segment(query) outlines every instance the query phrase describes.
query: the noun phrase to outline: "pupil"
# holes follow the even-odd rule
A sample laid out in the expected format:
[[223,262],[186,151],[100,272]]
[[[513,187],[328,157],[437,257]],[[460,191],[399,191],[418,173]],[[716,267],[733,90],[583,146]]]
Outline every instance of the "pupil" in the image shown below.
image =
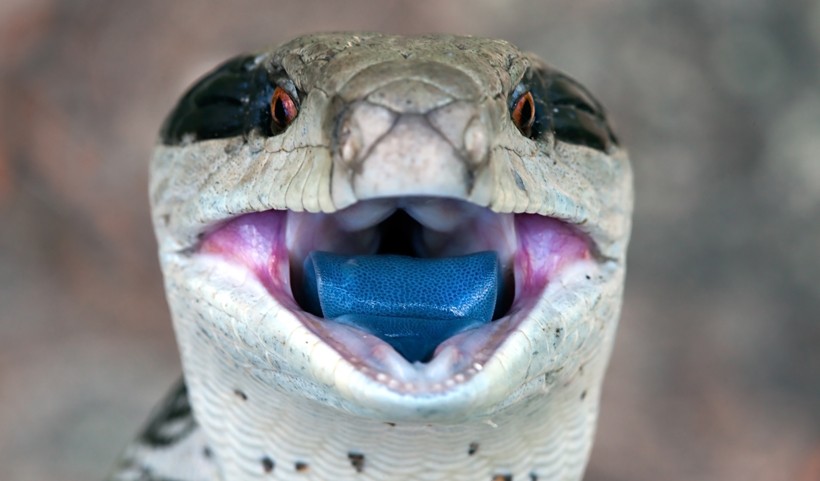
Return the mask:
[[521,108],[520,116],[522,125],[523,126],[528,128],[532,118],[533,111],[532,110],[532,103],[527,96],[523,101]]
[[288,123],[288,116],[283,102],[280,96],[276,101],[274,107],[274,118],[277,123],[283,126]]

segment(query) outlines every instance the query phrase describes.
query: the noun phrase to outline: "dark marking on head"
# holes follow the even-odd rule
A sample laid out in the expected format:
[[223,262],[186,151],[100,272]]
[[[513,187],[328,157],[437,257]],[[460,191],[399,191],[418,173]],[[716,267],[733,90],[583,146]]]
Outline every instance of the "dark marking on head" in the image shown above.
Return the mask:
[[246,394],[242,391],[238,389],[236,389],[235,388],[234,393],[237,397],[243,401],[247,401],[248,398]]
[[203,457],[207,459],[211,459],[213,455],[212,451],[209,446],[204,446],[202,452]]
[[152,418],[139,437],[141,442],[152,447],[165,447],[175,444],[189,435],[196,427],[196,422],[192,414],[186,386],[181,380],[163,401],[159,410]]
[[265,473],[270,473],[274,470],[275,465],[274,461],[271,458],[266,456],[261,459],[261,461],[262,467]]
[[512,475],[508,474],[497,474],[493,476],[492,481],[512,481],[513,479]]
[[296,472],[300,473],[304,473],[309,471],[309,465],[304,462],[298,461],[296,462],[295,463],[295,468]]
[[581,84],[565,74],[545,66],[532,66],[525,74],[522,80],[509,97],[509,106],[511,113],[524,95],[531,94],[535,105],[535,118],[530,129],[522,132],[528,137],[534,140],[546,140],[551,134],[557,141],[584,146],[606,152],[619,143],[608,122],[604,108]]
[[350,461],[356,472],[360,473],[364,471],[365,461],[365,457],[363,454],[354,452],[349,452],[347,456]]
[[396,425],[396,423],[394,422],[386,422],[384,423],[390,427],[395,427]]
[[583,390],[580,396],[580,398],[582,401],[586,398],[587,394],[587,390]]
[[529,475],[529,477],[530,481],[538,481],[538,476],[536,474],[531,472]]
[[554,339],[553,346],[556,347],[560,344],[563,332],[563,328],[561,327],[556,327],[554,331]]
[[514,177],[515,183],[516,185],[521,191],[526,192],[526,187],[520,175],[516,170],[512,170]]
[[257,62],[257,57],[252,55],[242,55],[234,58],[222,64],[199,80],[187,91],[167,118],[161,129],[160,136],[164,145],[178,145],[185,142],[244,136],[256,131],[267,137],[279,133],[278,128],[272,121],[270,101],[278,82],[284,82],[286,78],[284,71],[270,73],[262,62]]
[[479,444],[477,442],[473,442],[469,444],[468,449],[468,455],[472,456],[473,455],[477,452],[479,448]]

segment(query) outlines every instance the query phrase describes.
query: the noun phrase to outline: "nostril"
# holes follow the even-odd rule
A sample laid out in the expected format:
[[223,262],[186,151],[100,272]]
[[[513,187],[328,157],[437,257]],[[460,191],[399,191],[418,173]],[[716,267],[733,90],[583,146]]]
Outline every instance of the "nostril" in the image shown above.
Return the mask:
[[342,160],[349,164],[353,164],[356,160],[361,149],[362,145],[361,133],[359,129],[352,126],[350,119],[346,119],[341,126],[339,130],[339,150]]
[[478,118],[473,118],[465,130],[463,138],[464,148],[469,160],[476,165],[481,165],[487,160],[489,151],[489,142],[486,128]]
[[367,151],[391,130],[395,122],[396,114],[383,107],[363,101],[359,101],[348,105],[338,118],[335,134],[336,149],[342,161],[349,165],[355,165],[363,160],[363,152]]
[[486,163],[489,156],[491,133],[487,116],[483,109],[471,102],[457,101],[427,114],[427,119],[434,128],[451,146],[458,153],[461,160],[472,168],[478,167]]

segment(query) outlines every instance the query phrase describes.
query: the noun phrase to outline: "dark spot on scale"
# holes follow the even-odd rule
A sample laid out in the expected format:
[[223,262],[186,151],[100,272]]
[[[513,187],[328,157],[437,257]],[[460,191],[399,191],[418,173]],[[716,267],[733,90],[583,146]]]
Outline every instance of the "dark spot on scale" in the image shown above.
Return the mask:
[[274,470],[275,465],[274,461],[269,457],[262,457],[261,462],[262,466],[265,473],[270,473]]
[[479,448],[479,444],[477,442],[473,442],[469,444],[468,451],[468,455],[472,456],[473,455],[477,452]]
[[581,393],[580,398],[582,401],[586,398],[587,394],[587,391],[585,390]]
[[304,473],[309,471],[309,465],[303,462],[298,461],[296,462],[295,463],[295,468],[296,472],[300,473]]
[[529,476],[530,481],[538,481],[538,476],[534,473],[530,473]]
[[392,422],[385,422],[385,424],[391,427],[395,427],[396,425],[396,423]]
[[248,398],[246,394],[242,391],[238,389],[235,389],[234,392],[235,395],[243,401],[247,401]]
[[508,54],[506,58],[506,64],[505,69],[509,71],[512,67],[514,62],[517,57],[516,55],[512,54]]
[[350,461],[356,472],[360,473],[364,471],[365,460],[365,456],[361,453],[349,452],[347,456]]
[[203,457],[207,459],[211,459],[213,454],[209,446],[205,446],[202,451],[202,453]]
[[518,189],[522,190],[523,192],[527,192],[526,187],[520,175],[514,169],[513,172],[515,183]]
[[497,474],[493,476],[492,481],[512,481],[513,479],[512,475],[508,474]]
[[[238,152],[243,146],[247,144],[247,138],[239,138],[227,143],[223,150],[225,154],[232,154]],[[216,182],[217,184],[220,182]]]
[[588,280],[591,280],[591,276],[587,274],[586,276],[585,274],[585,278]]
[[562,334],[563,330],[563,328],[559,327],[558,326],[555,330],[555,336],[556,338],[560,338]]

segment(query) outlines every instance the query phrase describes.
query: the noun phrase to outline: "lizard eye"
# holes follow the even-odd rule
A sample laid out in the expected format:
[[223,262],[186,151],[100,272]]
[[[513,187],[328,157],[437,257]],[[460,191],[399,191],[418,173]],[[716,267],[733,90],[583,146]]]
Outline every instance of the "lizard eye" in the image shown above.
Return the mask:
[[512,121],[524,136],[535,141],[541,141],[550,137],[557,141],[577,145],[581,145],[605,152],[619,143],[608,122],[603,108],[584,87],[576,81],[564,74],[545,66],[531,68],[524,76],[509,97],[509,108]]
[[188,90],[168,116],[161,130],[161,139],[165,145],[178,145],[195,142],[244,136],[257,132],[264,136],[271,136],[280,132],[291,122],[298,112],[298,106],[293,96],[284,88],[277,88],[277,82],[287,81],[283,71],[278,70],[274,76],[261,64],[257,56],[241,55],[224,63],[200,79]]
[[514,123],[522,134],[527,137],[531,137],[532,129],[535,119],[535,103],[531,92],[528,91],[521,95],[520,95],[513,105],[511,111],[511,117]]
[[283,88],[277,86],[272,95],[270,108],[272,120],[276,127],[281,130],[287,127],[295,118],[298,114],[299,108],[291,95],[286,92]]

